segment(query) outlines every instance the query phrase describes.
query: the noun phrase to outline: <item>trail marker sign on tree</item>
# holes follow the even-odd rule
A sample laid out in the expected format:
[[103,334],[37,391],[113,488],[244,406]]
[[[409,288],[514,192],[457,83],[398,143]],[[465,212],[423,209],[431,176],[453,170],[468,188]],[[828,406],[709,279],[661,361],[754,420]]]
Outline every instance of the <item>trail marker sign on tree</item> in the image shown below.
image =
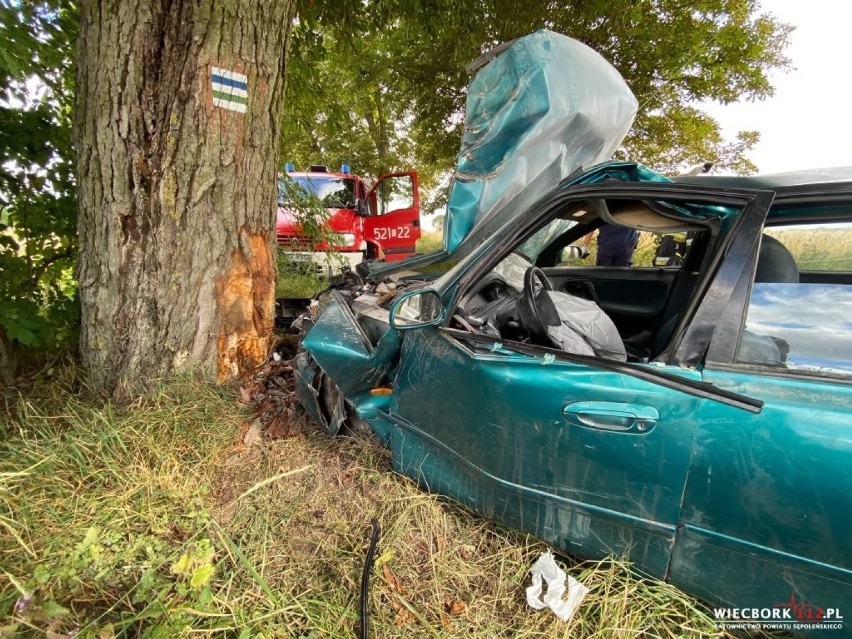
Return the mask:
[[248,79],[246,75],[224,69],[211,67],[211,83],[214,106],[245,113],[247,109],[247,99]]

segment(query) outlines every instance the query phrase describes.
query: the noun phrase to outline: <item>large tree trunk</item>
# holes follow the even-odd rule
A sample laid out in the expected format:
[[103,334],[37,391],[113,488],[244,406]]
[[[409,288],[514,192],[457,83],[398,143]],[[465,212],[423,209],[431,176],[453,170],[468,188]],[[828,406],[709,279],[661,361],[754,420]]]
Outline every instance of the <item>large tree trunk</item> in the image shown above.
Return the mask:
[[[76,105],[79,209],[79,278],[82,313],[81,354],[91,387],[120,399],[131,398],[154,380],[187,366],[199,367],[209,376],[224,380],[254,368],[266,355],[273,332],[275,264],[274,259],[275,180],[285,79],[285,60],[295,2],[291,0],[83,0],[81,8]],[[247,107],[242,113],[232,99],[225,108],[214,98],[212,81],[221,69],[247,76]]]

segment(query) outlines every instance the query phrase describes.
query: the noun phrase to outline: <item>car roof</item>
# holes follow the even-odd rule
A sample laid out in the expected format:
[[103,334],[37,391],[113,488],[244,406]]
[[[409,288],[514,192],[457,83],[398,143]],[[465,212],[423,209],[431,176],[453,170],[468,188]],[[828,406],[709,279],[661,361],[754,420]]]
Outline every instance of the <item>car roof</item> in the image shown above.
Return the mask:
[[782,192],[799,192],[805,190],[810,186],[818,185],[822,188],[832,184],[831,190],[842,189],[841,185],[852,188],[852,167],[834,167],[832,168],[812,169],[774,174],[745,176],[715,175],[677,176],[671,178],[673,182],[727,188],[758,189],[767,189]]

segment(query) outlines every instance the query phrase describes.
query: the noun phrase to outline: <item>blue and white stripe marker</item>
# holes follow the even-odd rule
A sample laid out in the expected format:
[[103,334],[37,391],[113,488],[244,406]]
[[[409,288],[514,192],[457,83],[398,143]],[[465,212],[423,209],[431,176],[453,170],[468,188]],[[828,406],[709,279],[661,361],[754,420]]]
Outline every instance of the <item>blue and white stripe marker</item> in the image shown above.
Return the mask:
[[233,71],[212,67],[211,72],[211,81],[214,106],[245,113],[247,109],[247,76]]

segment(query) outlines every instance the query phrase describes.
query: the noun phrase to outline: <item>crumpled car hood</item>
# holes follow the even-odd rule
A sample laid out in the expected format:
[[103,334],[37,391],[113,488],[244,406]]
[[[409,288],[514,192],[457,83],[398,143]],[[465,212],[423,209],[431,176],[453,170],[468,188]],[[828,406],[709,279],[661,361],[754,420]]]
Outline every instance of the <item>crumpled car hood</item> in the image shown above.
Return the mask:
[[576,40],[548,30],[541,30],[515,41],[480,70],[469,85],[463,138],[448,203],[445,224],[445,251],[454,254],[463,243],[472,246],[514,217],[520,215],[558,183],[582,167],[589,167],[609,158],[628,132],[637,110],[637,101],[619,73],[599,54]]

